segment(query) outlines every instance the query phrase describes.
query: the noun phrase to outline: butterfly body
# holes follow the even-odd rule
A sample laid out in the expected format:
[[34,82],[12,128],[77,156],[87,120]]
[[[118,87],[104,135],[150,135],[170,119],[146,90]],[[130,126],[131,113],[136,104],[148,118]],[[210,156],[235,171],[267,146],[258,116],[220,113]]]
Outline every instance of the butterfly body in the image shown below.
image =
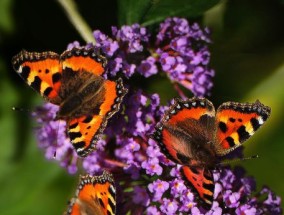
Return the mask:
[[[83,71],[76,73],[67,70],[62,73],[62,82],[66,83],[66,87],[61,87],[59,94],[62,99],[59,110],[57,114],[57,119],[69,119],[73,117],[79,117],[89,115],[99,114],[100,107],[104,100],[105,89],[104,82],[105,81],[102,77]],[[75,73],[70,75],[69,73]]]
[[31,87],[42,95],[45,99],[54,104],[59,106],[59,111],[57,112],[56,119],[66,120],[67,125],[67,129],[71,142],[80,156],[86,156],[95,149],[96,143],[107,124],[108,119],[119,110],[123,98],[127,91],[124,87],[121,79],[114,81],[104,79],[102,76],[105,71],[106,59],[93,49],[77,48],[66,51],[60,55],[53,52],[43,52],[41,53],[22,51],[11,60],[14,68],[17,72]]
[[254,103],[246,103],[228,102],[221,105],[216,112],[212,103],[208,100],[204,98],[193,98],[185,101],[177,99],[164,115],[161,121],[156,127],[153,137],[158,143],[162,151],[168,158],[177,163],[182,165],[181,172],[187,184],[193,187],[207,207],[213,204],[214,185],[213,175],[212,171],[222,156],[227,154],[242,144],[247,139],[266,121],[270,114],[270,108],[261,104],[258,100]]
[[[206,135],[195,135],[200,134],[199,129],[201,129],[197,123],[193,121],[193,122],[188,123],[187,127],[188,126],[194,126],[195,129],[189,130],[191,131],[187,133],[183,130],[178,129],[166,124],[164,125],[162,135],[167,138],[167,135],[171,135],[170,136],[171,141],[181,142],[180,146],[182,146],[185,148],[179,148],[177,147],[173,149],[176,151],[176,156],[170,158],[179,164],[184,164],[192,166],[209,166],[215,163],[216,154],[213,147],[213,143],[208,139]],[[179,151],[187,152],[184,154]],[[177,127],[182,126],[178,124]]]

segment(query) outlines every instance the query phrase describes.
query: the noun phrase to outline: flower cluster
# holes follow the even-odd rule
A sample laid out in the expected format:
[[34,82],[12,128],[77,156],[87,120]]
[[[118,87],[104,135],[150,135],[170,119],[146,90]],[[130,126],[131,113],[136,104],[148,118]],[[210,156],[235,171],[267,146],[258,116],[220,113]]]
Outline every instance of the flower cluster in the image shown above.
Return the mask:
[[178,82],[192,91],[194,95],[201,96],[208,94],[213,85],[211,80],[214,75],[214,71],[207,68],[210,60],[210,53],[206,44],[210,43],[209,35],[209,31],[206,27],[203,31],[195,22],[191,27],[185,19],[173,18],[168,18],[165,22],[160,24],[160,30],[157,36],[156,46],[159,47],[156,51],[160,56],[158,60],[163,70],[168,73],[171,79]]
[[[128,94],[124,97],[121,110],[112,117],[109,121],[103,137],[97,143],[97,149],[85,158],[79,158],[74,151],[66,134],[64,122],[54,121],[58,106],[47,104],[37,109],[34,114],[40,126],[37,130],[38,145],[45,150],[47,158],[56,160],[72,174],[76,173],[80,163],[83,170],[91,174],[100,174],[105,168],[113,173],[119,182],[117,204],[117,214],[146,214],[150,215],[163,214],[204,214],[208,215],[229,214],[281,214],[280,198],[267,188],[263,188],[259,193],[254,194],[255,188],[255,182],[253,178],[245,176],[244,170],[240,168],[231,169],[226,167],[214,172],[215,189],[213,207],[209,210],[204,208],[200,205],[196,195],[193,190],[185,186],[179,171],[180,167],[166,158],[154,140],[150,138],[155,126],[160,120],[166,108],[160,104],[160,98],[158,94],[147,95],[140,89],[134,90],[130,84]],[[157,36],[153,38],[147,31],[147,29],[136,24],[112,29],[112,36],[109,37],[97,30],[93,34],[97,42],[95,46],[100,49],[108,59],[108,70],[106,77],[116,76],[118,72],[122,72],[127,79],[137,73],[147,78],[159,72],[164,72],[171,80],[179,83],[192,91],[194,95],[201,96],[207,95],[212,87],[213,70],[208,68],[210,56],[207,46],[210,42],[208,29],[201,29],[197,24],[191,25],[184,19],[170,18],[161,24]],[[81,45],[77,42],[68,45],[69,49]],[[88,47],[93,48],[89,43]]]
[[[159,71],[166,73],[171,80],[180,84],[192,91],[195,96],[204,96],[209,94],[213,86],[212,79],[214,75],[214,70],[208,67],[210,60],[210,53],[208,49],[208,44],[210,44],[209,31],[207,28],[201,29],[197,23],[190,25],[186,19],[174,18],[169,18],[160,24],[160,28],[156,38],[153,39],[145,27],[142,27],[137,24],[130,26],[122,26],[120,30],[115,27],[112,28],[112,36],[110,37],[98,30],[94,31],[93,35],[96,41],[96,47],[100,48],[103,54],[108,57],[108,76],[115,76],[120,71],[128,78],[137,73],[147,78],[155,74]],[[78,47],[81,45],[77,42],[68,45],[68,48]]]
[[[208,215],[229,214],[281,214],[280,198],[267,188],[263,188],[259,193],[254,194],[256,186],[255,181],[252,177],[246,177],[243,168],[236,168],[232,171],[228,166],[214,172],[215,189],[214,194],[214,202],[211,210],[206,209],[201,206],[194,191],[185,186],[179,171],[180,166],[175,164],[166,158],[161,152],[156,142],[149,137],[155,124],[159,121],[165,108],[159,106],[159,96],[155,94],[148,96],[144,95],[141,91],[136,92],[130,92],[125,99],[123,105],[129,108],[123,113],[116,114],[110,122],[105,134],[104,138],[97,143],[97,150],[95,151],[82,161],[83,170],[91,174],[97,174],[101,173],[103,169],[107,169],[115,174],[118,181],[122,182],[119,191],[120,198],[117,198],[117,208],[119,214],[125,214],[130,211],[133,214],[142,214],[146,211],[147,215],[162,214],[204,214]],[[59,107],[49,104],[47,104],[37,110],[35,114],[38,120],[43,125],[37,131],[37,136],[40,143],[40,147],[45,148],[47,157],[51,159],[56,151],[55,159],[60,161],[62,166],[66,167],[71,174],[75,173],[75,169],[76,161],[81,159],[74,152],[64,130],[59,127],[63,126],[60,121],[53,121],[55,112]],[[116,123],[111,122],[113,119]]]
[[66,121],[54,121],[57,112],[59,107],[50,103],[48,103],[39,107],[34,111],[32,115],[36,120],[39,126],[36,130],[36,134],[37,140],[39,147],[45,149],[45,157],[49,160],[55,159],[55,160],[60,162],[60,166],[61,166],[67,169],[69,173],[74,174],[78,171],[77,164],[77,156],[75,151],[70,143],[70,139],[66,135]]

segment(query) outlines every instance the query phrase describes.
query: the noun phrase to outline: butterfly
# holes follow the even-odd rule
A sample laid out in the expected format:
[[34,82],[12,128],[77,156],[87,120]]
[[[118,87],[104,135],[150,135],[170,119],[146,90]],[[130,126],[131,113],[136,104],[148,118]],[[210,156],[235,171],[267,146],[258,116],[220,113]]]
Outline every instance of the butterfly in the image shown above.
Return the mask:
[[214,188],[215,188],[212,171],[214,167],[218,163],[218,159],[232,151],[238,147],[258,130],[270,116],[271,110],[269,107],[265,106],[257,100],[255,103],[247,103],[227,102],[220,105],[216,112],[212,103],[208,100],[204,98],[192,98],[184,101],[180,99],[175,99],[174,104],[170,106],[160,121],[156,126],[153,137],[158,143],[163,153],[172,161],[183,166],[180,171],[184,178],[186,184],[191,185],[198,194],[199,198],[205,207],[211,207],[213,200]]
[[22,51],[12,58],[12,63],[14,68],[27,84],[39,93],[48,101],[60,107],[57,113],[56,119],[66,120],[68,135],[72,144],[76,150],[78,155],[84,157],[94,150],[96,143],[106,126],[109,118],[119,110],[122,101],[128,89],[124,88],[121,78],[115,81],[107,80],[102,77],[106,70],[105,69],[107,62],[106,58],[93,49],[79,48],[74,48],[64,52],[60,55],[50,51],[41,53]]
[[92,176],[88,175],[80,176],[79,184],[76,192],[75,197],[70,200],[70,203],[68,208],[64,215],[114,215],[116,210],[116,191],[113,178],[111,174],[105,171],[104,171],[102,175],[98,176]]

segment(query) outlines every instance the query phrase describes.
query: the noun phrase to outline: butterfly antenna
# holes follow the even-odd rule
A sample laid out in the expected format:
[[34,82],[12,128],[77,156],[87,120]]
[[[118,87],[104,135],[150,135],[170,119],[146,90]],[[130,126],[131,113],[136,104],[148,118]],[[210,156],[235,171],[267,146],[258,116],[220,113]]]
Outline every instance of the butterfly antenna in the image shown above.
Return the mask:
[[12,109],[13,111],[22,112],[30,113],[31,111],[30,110],[18,107],[12,107]]
[[255,155],[251,156],[242,158],[232,159],[234,160],[225,161],[218,163],[221,165],[225,165],[241,161],[252,160],[250,159],[255,159],[259,158],[259,155]]

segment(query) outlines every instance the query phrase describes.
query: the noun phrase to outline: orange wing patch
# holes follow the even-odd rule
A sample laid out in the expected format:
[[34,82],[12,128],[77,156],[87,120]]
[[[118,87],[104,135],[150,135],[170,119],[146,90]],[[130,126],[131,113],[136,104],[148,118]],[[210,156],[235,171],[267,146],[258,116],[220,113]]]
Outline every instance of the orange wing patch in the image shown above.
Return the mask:
[[218,127],[216,137],[216,149],[218,155],[222,155],[226,154],[232,150],[239,146],[247,139],[254,134],[257,129],[266,121],[269,116],[271,111],[269,107],[265,106],[258,101],[254,103],[244,103],[228,102],[221,105],[218,109],[216,117],[216,122]]
[[74,71],[87,71],[99,76],[103,74],[105,71],[104,67],[105,67],[107,62],[105,57],[104,57],[98,53],[94,52],[94,50],[92,49],[81,49],[73,48],[75,49],[65,51],[60,57],[62,61],[63,70],[64,69],[69,68],[73,70]]
[[68,134],[70,138],[71,142],[79,155],[82,156],[86,156],[92,151],[95,149],[95,144],[99,138],[99,134],[101,134],[102,130],[103,119],[102,116],[98,115],[93,115],[95,116],[85,116],[78,118],[73,119],[68,122]]
[[91,175],[80,176],[80,180],[77,192],[75,198],[72,199],[67,212],[65,212],[65,215],[114,215],[116,208],[116,191],[113,178],[111,174],[104,171],[101,176],[89,176]]
[[59,91],[61,83],[60,81],[61,79],[62,69],[59,58],[59,54],[52,52],[42,52],[44,53],[28,52],[23,50],[11,60],[14,68],[17,72],[24,80],[30,86],[44,97],[51,102],[55,104],[60,104],[61,100],[59,96]]
[[215,114],[215,110],[213,105],[210,101],[206,99],[197,98],[193,98],[185,101],[183,101],[179,99],[175,99],[175,102],[167,112],[164,117],[162,121],[166,122],[172,125],[174,125],[187,119],[192,119],[196,120],[200,119],[201,116],[207,114],[205,115],[214,116]]

